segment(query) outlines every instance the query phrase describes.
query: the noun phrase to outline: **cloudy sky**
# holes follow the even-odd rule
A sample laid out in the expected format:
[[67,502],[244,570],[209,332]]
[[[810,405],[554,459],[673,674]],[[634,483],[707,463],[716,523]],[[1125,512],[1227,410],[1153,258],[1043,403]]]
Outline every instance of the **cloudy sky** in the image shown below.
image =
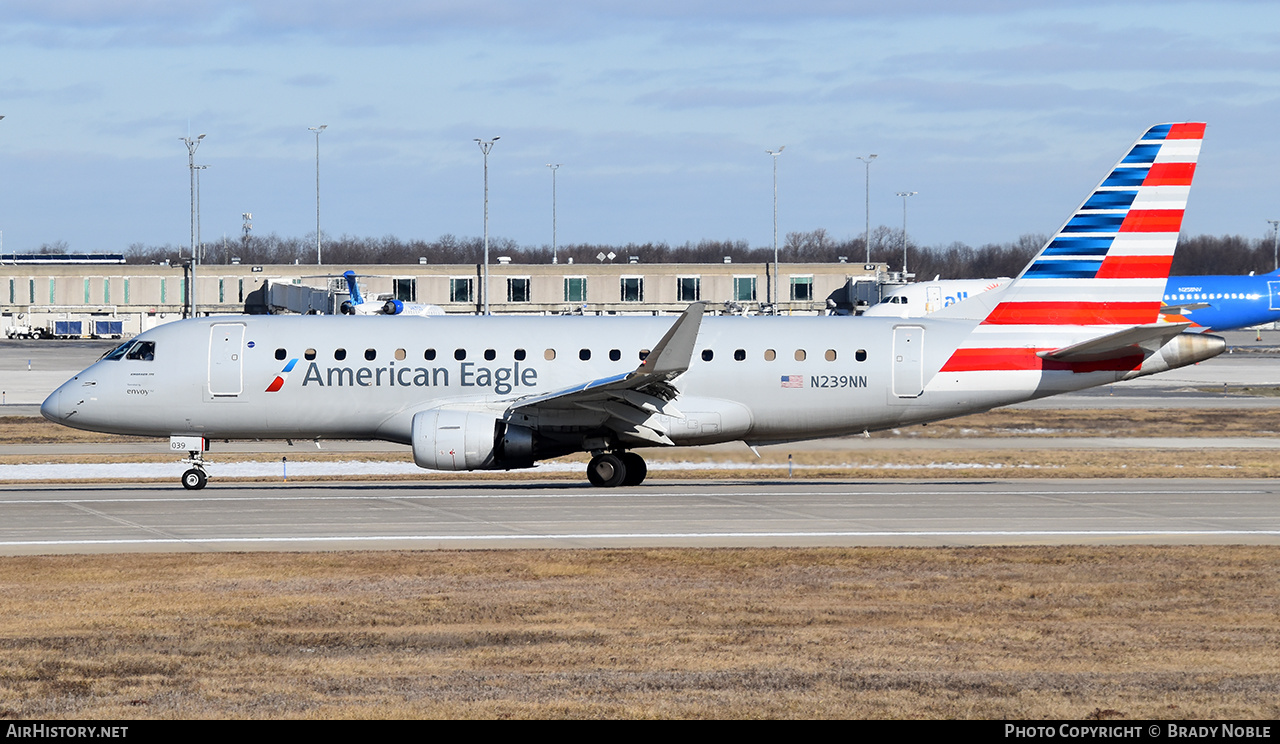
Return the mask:
[[871,223],[901,226],[901,191],[913,189],[908,230],[922,244],[998,242],[1055,230],[1136,136],[1154,122],[1203,119],[1209,126],[1184,231],[1261,237],[1280,212],[1280,4],[1265,2],[1023,2],[1019,0],[757,1],[306,0],[6,0],[0,7],[0,215],[4,251],[27,251],[60,240],[81,251],[124,251],[130,243],[184,244],[189,238],[187,150],[179,138],[202,133],[202,232],[208,242],[239,236],[241,212],[253,212],[255,232],[299,237],[315,230],[315,139],[308,127],[328,125],[320,140],[322,220],[324,233],[430,239],[482,233],[482,157],[474,139],[500,136],[490,156],[490,233],[530,245],[551,244],[551,163],[562,163],[557,176],[559,243],[742,239],[761,247],[772,242],[772,164],[764,150],[786,145],[778,160],[780,232],[824,228],[840,239],[863,233],[865,155],[879,155],[870,170]]

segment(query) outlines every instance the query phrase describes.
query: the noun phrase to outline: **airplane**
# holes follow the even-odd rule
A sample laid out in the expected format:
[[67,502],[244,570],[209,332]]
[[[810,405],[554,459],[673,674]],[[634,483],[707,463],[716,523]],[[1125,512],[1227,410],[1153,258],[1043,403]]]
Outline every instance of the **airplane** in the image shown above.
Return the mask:
[[1005,286],[1013,279],[1007,277],[994,279],[941,280],[937,276],[933,281],[907,284],[893,289],[876,304],[872,305],[862,313],[862,317],[895,317],[906,318],[927,315],[978,294]]
[[[1234,276],[1230,275],[1170,276],[1166,283],[1160,315],[1165,322],[1189,323],[1188,332],[1198,333],[1237,330],[1280,320],[1280,271],[1260,275]],[[924,316],[980,293],[1005,286],[1012,280],[1008,278],[987,279],[941,280],[909,284],[892,290],[880,302],[864,311],[863,316],[908,318]]]
[[366,301],[360,292],[355,271],[348,270],[341,275],[346,281],[350,299],[342,302],[339,307],[339,312],[344,315],[397,315],[420,316],[445,316],[444,309],[436,305],[406,302],[396,299]]
[[1165,305],[1161,310],[1162,317],[1171,322],[1188,322],[1192,324],[1190,330],[1196,332],[1225,331],[1246,328],[1280,320],[1280,270],[1262,275],[1233,276],[1225,275],[1183,276],[1170,277],[1163,298]]
[[1221,337],[1180,333],[1188,324],[1156,322],[1204,130],[1200,122],[1155,125],[1143,134],[1021,274],[1007,285],[920,318],[711,317],[695,302],[678,317],[484,316],[415,317],[227,316],[191,319],[159,326],[128,341],[54,391],[40,407],[46,419],[79,429],[170,438],[170,450],[187,454],[182,486],[195,490],[207,485],[205,454],[212,439],[285,438],[379,439],[410,445],[417,466],[444,471],[503,470],[533,467],[538,461],[579,452],[590,453],[586,478],[597,487],[634,486],[646,479],[647,465],[636,449],[742,441],[749,446],[855,434],[935,421],[1187,366],[1223,352]]

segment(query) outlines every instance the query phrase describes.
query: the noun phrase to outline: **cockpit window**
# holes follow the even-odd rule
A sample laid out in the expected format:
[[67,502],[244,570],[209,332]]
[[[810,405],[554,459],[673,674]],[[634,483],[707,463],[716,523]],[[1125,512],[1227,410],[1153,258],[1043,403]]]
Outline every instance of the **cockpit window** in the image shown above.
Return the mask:
[[128,351],[126,355],[126,359],[133,360],[150,361],[154,360],[155,350],[155,343],[151,341],[136,341],[134,345]]
[[128,350],[137,342],[134,340],[130,340],[116,347],[103,356],[102,359],[114,361],[123,358]]

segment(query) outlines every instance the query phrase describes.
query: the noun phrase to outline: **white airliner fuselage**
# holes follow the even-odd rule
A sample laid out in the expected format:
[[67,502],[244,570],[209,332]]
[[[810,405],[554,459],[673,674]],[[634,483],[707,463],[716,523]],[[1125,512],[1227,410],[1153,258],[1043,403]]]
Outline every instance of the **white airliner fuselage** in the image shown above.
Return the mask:
[[1221,337],[1180,333],[1190,324],[1156,322],[1204,128],[1203,123],[1160,124],[1146,131],[1016,280],[921,318],[704,317],[704,305],[695,302],[680,317],[222,317],[184,321],[155,328],[129,341],[55,391],[42,405],[42,415],[61,424],[97,431],[171,437],[171,448],[192,453],[183,486],[200,489],[206,483],[201,456],[210,438],[368,438],[407,443],[420,467],[443,470],[511,469],[569,453],[591,452],[587,476],[597,486],[635,485],[643,481],[647,468],[635,448],[741,441],[756,444],[850,434],[932,421],[1171,369],[1212,357],[1225,348]]

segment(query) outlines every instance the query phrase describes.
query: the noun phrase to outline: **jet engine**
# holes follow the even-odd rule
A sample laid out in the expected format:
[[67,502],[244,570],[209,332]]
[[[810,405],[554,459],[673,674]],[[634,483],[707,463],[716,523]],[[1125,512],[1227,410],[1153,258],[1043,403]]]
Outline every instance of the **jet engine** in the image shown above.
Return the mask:
[[453,471],[485,469],[512,469],[532,467],[534,463],[535,431],[527,427],[508,423],[491,413],[476,411],[433,409],[415,414],[412,423],[412,444],[415,463],[422,468]]
[[355,314],[355,304],[349,300],[342,302],[339,307],[339,312],[344,315],[351,315]]

